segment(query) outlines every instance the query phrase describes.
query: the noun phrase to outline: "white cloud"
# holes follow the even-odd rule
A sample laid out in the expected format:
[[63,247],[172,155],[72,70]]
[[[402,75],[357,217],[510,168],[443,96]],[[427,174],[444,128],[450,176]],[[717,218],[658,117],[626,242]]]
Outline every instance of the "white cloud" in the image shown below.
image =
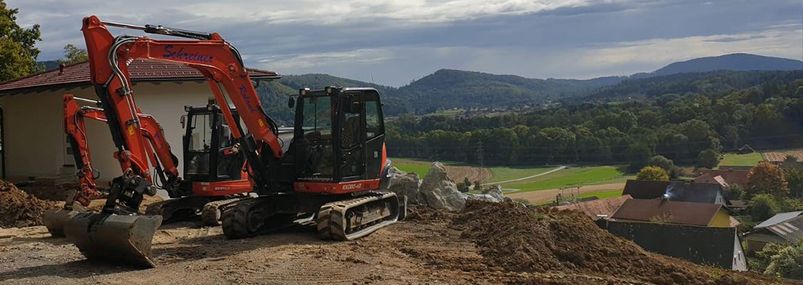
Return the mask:
[[[5,0],[9,7],[20,8],[19,22],[24,25],[41,24],[43,42],[36,45],[41,49],[40,60],[61,58],[63,45],[84,43],[79,29],[82,17],[94,14],[104,20],[138,24],[159,24],[193,30],[217,31],[240,49],[247,65],[276,71],[283,74],[324,73],[393,85],[401,85],[441,68],[450,68],[519,75],[538,78],[582,78],[650,71],[677,60],[736,52],[746,52],[800,59],[803,55],[803,35],[799,0],[753,1],[712,0],[708,2],[667,0],[647,2],[635,0],[556,0],[355,0],[233,1],[203,0],[193,1],[167,0],[154,1],[96,0]],[[136,31],[123,31],[116,29],[112,33],[140,34]]]
[[268,67],[273,70],[308,70],[318,67],[347,64],[354,65],[359,65],[376,64],[384,62],[393,58],[392,51],[385,49],[358,49],[354,50],[337,52],[311,53],[292,55],[271,56],[257,60],[259,66]]
[[671,62],[701,57],[734,53],[753,53],[765,55],[799,59],[803,59],[803,28],[799,25],[781,25],[769,30],[752,33],[745,33],[726,35],[697,36],[666,39],[652,39],[639,41],[618,43],[614,46],[587,50],[579,53],[579,59],[591,66],[609,67],[622,66],[652,66],[656,68]]

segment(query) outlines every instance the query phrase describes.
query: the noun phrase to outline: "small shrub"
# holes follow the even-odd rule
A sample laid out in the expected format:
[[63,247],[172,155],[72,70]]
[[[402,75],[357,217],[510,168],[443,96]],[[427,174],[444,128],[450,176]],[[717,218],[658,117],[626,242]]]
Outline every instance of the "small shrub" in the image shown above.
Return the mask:
[[754,196],[750,201],[750,214],[754,221],[763,221],[770,218],[777,213],[780,209],[778,203],[773,196],[766,194],[760,194]]
[[669,177],[668,173],[660,167],[654,166],[647,166],[642,168],[637,175],[636,180],[654,181],[668,181]]

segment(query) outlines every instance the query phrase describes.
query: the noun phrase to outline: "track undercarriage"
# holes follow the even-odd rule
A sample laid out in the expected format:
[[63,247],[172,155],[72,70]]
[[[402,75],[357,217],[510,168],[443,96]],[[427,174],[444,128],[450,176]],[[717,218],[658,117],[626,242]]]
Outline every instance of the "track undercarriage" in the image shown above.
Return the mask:
[[313,219],[320,237],[324,239],[341,240],[352,240],[362,237],[403,218],[406,210],[406,203],[400,201],[394,193],[372,192],[366,192],[359,195],[311,195],[300,198],[298,194],[267,196],[238,200],[224,207],[222,218],[223,231],[227,238],[233,239],[251,237],[262,233],[274,231],[290,226],[299,220],[305,220]]

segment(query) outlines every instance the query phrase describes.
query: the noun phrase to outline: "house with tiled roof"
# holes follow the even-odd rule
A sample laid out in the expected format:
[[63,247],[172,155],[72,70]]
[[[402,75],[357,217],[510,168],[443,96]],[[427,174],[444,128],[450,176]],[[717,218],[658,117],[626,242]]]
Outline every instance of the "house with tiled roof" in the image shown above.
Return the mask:
[[779,213],[757,225],[745,236],[748,252],[760,251],[767,243],[788,244],[795,244],[803,240],[803,211],[797,211],[793,212]]
[[631,199],[624,202],[613,214],[609,219],[617,221],[670,224],[710,227],[731,227],[731,218],[724,207],[719,204],[677,201],[673,201],[665,199]]
[[725,192],[724,194],[722,185],[717,183],[693,183],[681,181],[654,181],[628,180],[623,191],[623,195],[629,195],[635,199],[658,199],[665,198],[672,201],[694,202],[727,205],[730,203]]
[[649,251],[687,260],[695,263],[724,268],[737,271],[747,271],[747,261],[736,228],[731,227],[719,228],[685,225],[615,221],[608,221],[602,226],[613,234],[632,241],[644,249]]
[[594,220],[610,217],[625,201],[632,199],[629,195],[623,195],[623,196],[579,202],[552,207],[559,210],[573,210],[582,212]]
[[749,169],[744,170],[736,169],[719,169],[715,170],[702,170],[701,175],[695,178],[694,181],[696,183],[716,183],[721,184],[723,181],[727,186],[731,186],[735,185],[743,188],[747,185],[748,179]]
[[[0,83],[0,174],[5,179],[14,181],[35,177],[70,177],[76,172],[70,147],[64,132],[63,117],[63,95],[69,93],[79,97],[97,100],[94,89],[89,80],[90,75],[89,64],[84,62],[51,70],[11,81]],[[175,148],[173,152],[182,161],[181,149],[183,132],[180,121],[185,105],[202,106],[213,96],[200,72],[187,66],[153,61],[135,60],[128,65],[136,93],[136,99],[143,112],[153,115],[161,124],[168,142]],[[102,174],[101,181],[120,175],[119,166],[112,156],[114,148],[108,128],[104,123],[88,120],[86,124],[93,164]],[[255,80],[269,80],[278,78],[277,73],[249,68],[250,77]]]

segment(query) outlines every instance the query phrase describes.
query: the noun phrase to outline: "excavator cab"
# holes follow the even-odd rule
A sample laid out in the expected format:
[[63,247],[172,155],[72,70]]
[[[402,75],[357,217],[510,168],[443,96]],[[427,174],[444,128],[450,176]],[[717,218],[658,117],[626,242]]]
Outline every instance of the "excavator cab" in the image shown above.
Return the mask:
[[[186,117],[182,119],[185,131],[183,138],[184,176],[184,182],[181,188],[184,192],[191,189],[191,182],[211,182],[237,180],[241,179],[244,158],[239,152],[239,146],[232,137],[232,128],[238,128],[242,130],[241,126],[229,126],[224,118],[220,107],[213,102],[209,102],[207,106],[199,107],[185,106]],[[235,121],[239,122],[239,117],[235,109],[231,109]]]
[[322,90],[312,91],[308,89],[302,89],[296,107],[296,121],[294,138],[298,181],[343,182],[373,179],[378,179],[385,158],[383,150],[384,142],[384,130],[379,93],[373,88],[344,88],[328,87]]

